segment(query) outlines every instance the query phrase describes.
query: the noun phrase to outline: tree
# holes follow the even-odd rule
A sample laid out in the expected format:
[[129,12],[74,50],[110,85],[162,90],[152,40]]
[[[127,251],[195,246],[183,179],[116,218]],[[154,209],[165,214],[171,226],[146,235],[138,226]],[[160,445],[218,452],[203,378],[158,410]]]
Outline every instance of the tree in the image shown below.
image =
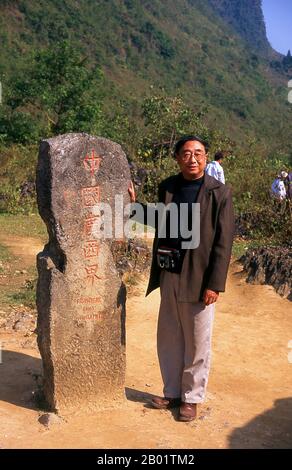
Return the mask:
[[102,98],[101,87],[103,76],[100,69],[87,63],[87,58],[80,55],[82,54],[66,41],[58,43],[56,47],[42,50],[34,54],[31,63],[26,64],[21,76],[17,76],[11,84],[4,111],[0,117],[0,135],[4,133],[7,141],[21,142],[34,141],[41,136],[50,136],[71,131],[98,132],[102,119],[101,108]]
[[143,136],[138,144],[138,148],[134,160],[134,164],[136,167],[136,174],[134,174],[134,179],[142,176],[142,183],[139,190],[139,200],[143,201],[152,200],[157,191],[158,184],[163,178],[176,171],[176,165],[172,156],[176,140],[184,134],[198,134],[207,139],[210,135],[209,130],[205,125],[203,121],[203,110],[200,111],[187,105],[180,96],[170,97],[163,92],[157,95],[153,95],[145,99],[142,104],[142,119],[145,130]]

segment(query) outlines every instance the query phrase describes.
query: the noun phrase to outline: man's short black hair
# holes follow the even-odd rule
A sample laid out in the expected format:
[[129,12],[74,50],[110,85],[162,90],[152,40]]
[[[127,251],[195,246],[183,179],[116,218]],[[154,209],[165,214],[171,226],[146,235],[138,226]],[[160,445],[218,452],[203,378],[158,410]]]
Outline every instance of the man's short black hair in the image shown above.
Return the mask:
[[206,141],[200,137],[195,135],[187,135],[185,136],[184,136],[180,139],[177,142],[174,149],[174,157],[178,154],[180,150],[184,145],[186,142],[191,141],[197,141],[204,145],[206,153],[208,153],[209,149],[209,145],[207,141]]
[[223,160],[224,156],[224,153],[221,151],[219,151],[215,153],[214,159],[215,161],[222,160]]

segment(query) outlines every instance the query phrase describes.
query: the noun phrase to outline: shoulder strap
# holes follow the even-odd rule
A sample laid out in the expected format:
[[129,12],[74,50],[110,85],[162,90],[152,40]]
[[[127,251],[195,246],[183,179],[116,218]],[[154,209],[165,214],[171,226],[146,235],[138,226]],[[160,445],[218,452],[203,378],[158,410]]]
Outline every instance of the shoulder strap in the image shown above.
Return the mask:
[[171,202],[173,197],[173,193],[170,193],[170,192],[166,190],[165,199],[165,204],[167,205]]

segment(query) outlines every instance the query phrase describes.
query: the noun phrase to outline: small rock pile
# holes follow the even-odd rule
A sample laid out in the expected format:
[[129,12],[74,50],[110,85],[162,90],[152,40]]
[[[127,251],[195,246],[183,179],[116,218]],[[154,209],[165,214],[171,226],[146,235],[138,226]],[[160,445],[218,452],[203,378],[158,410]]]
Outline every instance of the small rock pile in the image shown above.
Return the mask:
[[30,311],[31,310],[21,309],[22,310],[17,310],[9,315],[8,317],[1,319],[0,327],[7,331],[12,330],[23,333],[25,336],[29,336],[35,332],[36,328],[36,314]]
[[260,248],[247,250],[246,254],[241,257],[240,261],[248,275],[247,278],[247,282],[254,284],[268,284],[273,286],[278,294],[291,300],[292,300],[292,249],[288,247],[264,247]]

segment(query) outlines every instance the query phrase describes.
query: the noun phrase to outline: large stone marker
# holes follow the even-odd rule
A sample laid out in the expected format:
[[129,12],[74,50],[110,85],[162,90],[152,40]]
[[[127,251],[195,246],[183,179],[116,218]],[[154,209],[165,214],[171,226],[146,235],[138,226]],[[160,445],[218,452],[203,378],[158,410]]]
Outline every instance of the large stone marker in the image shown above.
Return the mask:
[[[105,211],[100,210],[99,203],[106,203],[114,209],[115,195],[123,195],[125,204],[129,204],[128,189],[130,174],[126,156],[119,145],[106,139],[83,134],[72,133],[41,141],[37,173],[37,192],[39,212],[48,229],[49,241],[37,258],[38,274],[37,298],[38,320],[38,343],[43,361],[45,398],[51,409],[62,413],[70,410],[98,408],[114,404],[124,397],[125,352],[125,290],[116,269],[111,250],[109,227],[105,227]],[[127,216],[122,214],[121,225]]]

